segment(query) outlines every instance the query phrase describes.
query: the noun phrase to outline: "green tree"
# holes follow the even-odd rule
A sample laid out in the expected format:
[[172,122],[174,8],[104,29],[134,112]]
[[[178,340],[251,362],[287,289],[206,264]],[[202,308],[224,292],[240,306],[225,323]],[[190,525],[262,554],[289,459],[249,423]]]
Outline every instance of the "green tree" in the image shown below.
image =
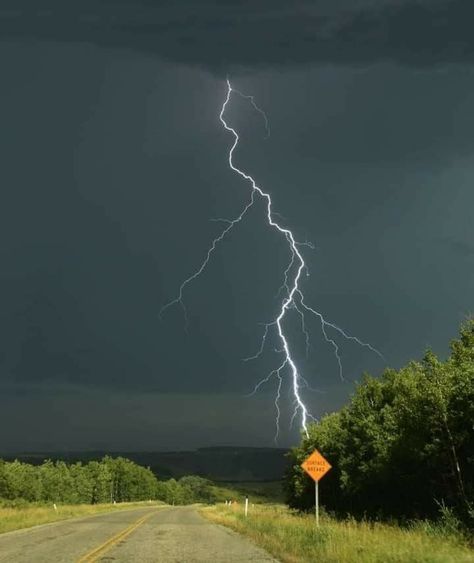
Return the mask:
[[191,476],[183,476],[179,481],[179,485],[183,488],[183,497],[186,503],[190,504],[200,502],[210,504],[216,502],[216,496],[212,488],[212,483],[207,479],[197,476]]
[[158,482],[157,489],[157,498],[171,505],[178,505],[186,503],[185,494],[181,485],[174,479],[172,478],[166,481]]
[[93,497],[94,483],[91,477],[91,475],[86,466],[79,462],[69,466],[69,472],[71,479],[72,490],[69,491],[67,497],[69,503],[77,504],[78,503],[93,504]]
[[107,462],[90,461],[85,467],[86,472],[88,473],[91,484],[91,498],[90,502],[93,504],[102,503],[113,502],[113,477]]
[[433,516],[441,503],[453,508],[465,519],[473,513],[474,483],[474,321],[470,320],[461,327],[460,338],[451,342],[451,356],[445,361],[440,361],[431,351],[427,352],[421,362],[412,362],[399,371],[386,370],[379,379],[368,376],[358,385],[348,405],[339,412],[327,416],[309,428],[309,438],[304,437],[300,446],[290,452],[291,466],[286,479],[288,503],[295,508],[307,509],[314,505],[312,484],[299,465],[315,447],[332,463],[333,469],[324,480],[325,500],[328,507],[337,511],[386,516]]
[[3,489],[2,493],[3,497],[10,500],[19,499],[23,499],[27,501],[37,501],[41,499],[42,495],[42,487],[37,468],[31,465],[16,460],[3,465]]
[[106,456],[102,461],[109,470],[111,477],[111,482],[112,496],[113,500],[120,502],[151,499],[156,497],[156,486],[157,482],[156,478],[149,468],[142,467],[127,459],[121,457],[113,458]]
[[70,503],[73,489],[73,480],[68,466],[65,462],[61,461],[52,462],[51,460],[46,460],[39,468],[39,474],[42,486],[42,500],[54,502]]

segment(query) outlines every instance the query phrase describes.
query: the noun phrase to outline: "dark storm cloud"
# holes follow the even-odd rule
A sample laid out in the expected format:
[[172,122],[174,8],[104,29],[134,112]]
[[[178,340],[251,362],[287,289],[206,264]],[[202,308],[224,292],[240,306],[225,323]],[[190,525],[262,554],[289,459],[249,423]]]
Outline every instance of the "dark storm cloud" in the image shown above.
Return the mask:
[[[15,432],[9,424],[0,424],[0,450],[3,455],[7,452],[84,449],[109,450],[133,450],[180,449],[193,448],[198,444],[219,445],[223,443],[239,445],[259,445],[268,438],[266,420],[272,417],[272,402],[267,396],[244,401],[241,397],[230,394],[213,394],[202,396],[191,394],[165,394],[136,391],[132,394],[113,389],[106,390],[64,385],[49,385],[8,388],[0,384],[0,410],[3,420],[15,420]],[[239,411],[239,425],[227,413]],[[204,413],[199,418],[199,424],[196,423],[196,413]],[[18,416],[19,411],[28,416]]]
[[[244,100],[236,99],[228,114],[245,136],[237,158],[275,197],[275,207],[301,240],[315,241],[318,251],[307,255],[312,277],[304,280],[308,301],[341,326],[379,348],[394,368],[420,356],[427,345],[441,355],[470,307],[473,283],[472,258],[474,75],[468,66],[447,64],[440,72],[435,63],[472,61],[471,1],[352,0],[307,2],[223,2],[93,1],[3,1],[0,10],[0,60],[3,87],[0,92],[0,242],[0,411],[8,423],[0,424],[0,448],[65,447],[158,447],[182,441],[183,447],[226,442],[269,443],[274,433],[272,387],[248,400],[243,398],[275,365],[271,345],[260,362],[241,362],[259,346],[263,323],[273,317],[274,301],[289,256],[261,222],[263,209],[258,206],[218,249],[204,275],[185,291],[191,329],[186,335],[180,308],[170,309],[160,322],[159,307],[174,297],[181,281],[195,270],[221,225],[207,219],[236,216],[249,192],[239,179],[229,173],[227,162],[228,138],[217,120],[226,83],[210,73],[229,72],[240,90],[252,93],[269,116],[273,136],[263,142],[263,127]],[[337,364],[316,323],[311,325],[311,351],[307,359],[298,326],[288,325],[299,367],[318,392],[303,390],[316,416],[343,403],[350,389],[337,380]],[[347,381],[384,368],[379,359],[348,343],[341,347]],[[363,71],[347,65],[368,65]],[[402,64],[373,64],[388,60]]]
[[251,2],[230,0],[218,3],[205,1],[159,2],[122,0],[72,3],[56,0],[34,2],[24,1],[6,2],[0,13],[0,33],[5,39],[14,37],[49,40],[87,42],[107,47],[123,48],[154,54],[174,62],[202,66],[222,73],[235,67],[253,68],[271,65],[279,66],[318,63],[355,64],[364,65],[382,61],[388,61],[417,66],[428,66],[452,62],[471,63],[474,57],[474,35],[471,30],[474,7],[472,0],[398,0],[349,2],[345,0],[289,3],[280,1]]
[[440,241],[449,248],[452,253],[461,257],[461,258],[468,259],[474,257],[474,245],[467,242],[450,238],[445,238]]
[[[185,393],[130,392],[117,389],[97,389],[84,386],[65,384],[19,385],[9,386],[0,383],[0,412],[3,420],[16,421],[14,434],[10,424],[0,424],[0,452],[51,451],[80,449],[91,450],[106,450],[151,451],[159,449],[191,449],[199,445],[234,445],[257,446],[268,443],[273,430],[272,425],[274,414],[273,396],[265,394],[249,398],[229,393],[212,393],[204,395]],[[343,403],[344,391],[339,389],[336,397],[330,403],[330,407],[337,408]],[[291,433],[283,426],[280,444],[292,444]],[[32,429],[31,420],[36,421]]]

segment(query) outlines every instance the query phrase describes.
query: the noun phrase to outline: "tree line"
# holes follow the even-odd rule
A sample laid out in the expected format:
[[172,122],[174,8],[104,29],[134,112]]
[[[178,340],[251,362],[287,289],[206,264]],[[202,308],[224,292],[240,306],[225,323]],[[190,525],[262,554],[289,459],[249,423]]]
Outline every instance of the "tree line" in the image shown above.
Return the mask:
[[446,507],[472,526],[474,522],[474,319],[461,325],[459,338],[451,342],[449,357],[444,362],[429,350],[420,362],[411,362],[400,370],[388,369],[377,379],[366,374],[347,405],[339,411],[324,416],[320,421],[309,426],[309,437],[303,437],[301,444],[290,452],[291,463],[285,481],[288,505],[298,509],[307,510],[314,506],[314,484],[299,465],[316,448],[326,457],[333,467],[321,482],[322,501],[327,509],[336,513],[373,517],[420,518],[433,517]]
[[45,460],[41,465],[33,465],[16,460],[11,462],[0,460],[0,500],[15,502],[46,502],[68,504],[89,504],[154,500],[160,500],[170,504],[188,504],[196,502],[213,503],[215,498],[211,482],[198,476],[185,476],[178,480],[172,479],[164,481],[158,480],[151,470],[122,457],[113,458],[106,455],[102,460],[85,463],[67,463],[60,461]]

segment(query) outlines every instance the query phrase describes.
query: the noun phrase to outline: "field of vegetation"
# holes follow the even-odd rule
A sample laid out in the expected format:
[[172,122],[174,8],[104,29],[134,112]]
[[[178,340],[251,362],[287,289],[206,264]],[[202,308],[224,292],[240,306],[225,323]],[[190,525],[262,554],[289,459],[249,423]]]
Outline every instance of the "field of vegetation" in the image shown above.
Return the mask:
[[462,563],[474,562],[474,552],[469,546],[468,539],[457,529],[456,522],[451,523],[449,513],[437,523],[418,521],[403,526],[349,519],[336,519],[322,516],[320,528],[316,528],[314,515],[293,512],[282,505],[250,505],[248,517],[244,516],[243,502],[228,506],[221,505],[202,509],[202,514],[211,521],[227,526],[248,537],[284,563],[307,563],[314,560],[329,563]]
[[166,506],[158,501],[151,502],[123,503],[115,504],[103,504],[87,505],[83,504],[73,505],[57,505],[55,509],[52,504],[22,503],[0,503],[0,533],[2,533],[57,521],[76,517],[89,516],[105,512],[149,506]]
[[9,502],[11,506],[19,506],[23,503],[88,504],[92,505],[108,503],[116,503],[159,500],[171,505],[190,504],[198,502],[209,503],[215,502],[216,498],[213,485],[209,480],[196,476],[185,476],[177,480],[173,479],[161,480],[156,477],[151,470],[122,457],[114,458],[106,456],[100,461],[68,463],[57,461],[45,460],[41,465],[34,465],[18,461],[7,462],[0,459],[0,502]]
[[212,486],[212,490],[215,502],[218,503],[227,501],[231,501],[248,497],[251,503],[284,503],[283,481],[269,481],[267,482],[237,482],[217,483]]
[[215,502],[217,489],[209,481],[197,476],[186,476],[179,479],[160,480],[147,468],[142,467],[125,458],[114,458],[106,456],[100,461],[93,461],[83,464],[79,462],[70,464],[60,461],[53,462],[48,459],[39,465],[33,465],[16,460],[11,462],[0,461],[0,533],[78,516],[85,516],[107,511],[141,506],[172,505]]

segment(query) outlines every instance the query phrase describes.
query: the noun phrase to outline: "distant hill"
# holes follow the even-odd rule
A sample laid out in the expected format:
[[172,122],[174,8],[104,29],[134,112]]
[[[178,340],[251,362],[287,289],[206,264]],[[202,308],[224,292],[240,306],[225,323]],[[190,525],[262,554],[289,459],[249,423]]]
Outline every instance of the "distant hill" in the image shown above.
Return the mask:
[[164,452],[106,452],[102,451],[92,452],[41,452],[18,454],[14,456],[9,455],[2,458],[7,460],[16,459],[34,464],[41,463],[44,459],[61,460],[72,462],[99,459],[106,455],[126,457],[143,466],[149,466],[159,478],[180,477],[184,475],[192,474],[210,478],[214,481],[238,482],[259,481],[273,481],[281,479],[287,467],[286,449],[272,448],[238,447],[209,447],[188,451]]

